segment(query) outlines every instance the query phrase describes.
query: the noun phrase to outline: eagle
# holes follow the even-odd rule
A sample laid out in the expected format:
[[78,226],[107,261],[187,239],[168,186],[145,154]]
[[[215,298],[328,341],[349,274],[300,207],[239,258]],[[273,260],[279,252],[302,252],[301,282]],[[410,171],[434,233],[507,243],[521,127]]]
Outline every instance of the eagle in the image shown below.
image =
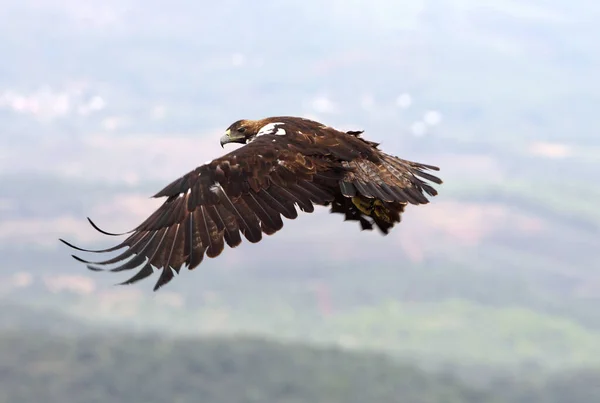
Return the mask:
[[[94,271],[108,270],[114,272],[137,269],[132,277],[118,285],[133,284],[152,275],[155,270],[160,274],[154,286],[154,292],[171,281],[183,266],[192,271],[201,264],[205,257],[214,258],[222,254],[226,243],[231,249],[241,245],[242,237],[251,243],[257,243],[266,235],[272,235],[283,228],[283,217],[292,220],[297,218],[299,210],[311,214],[317,205],[329,207],[331,213],[343,214],[344,221],[357,221],[361,230],[377,230],[385,236],[400,220],[407,204],[420,205],[429,203],[427,196],[437,196],[437,191],[430,184],[442,185],[442,180],[426,171],[439,171],[438,167],[402,159],[383,152],[378,143],[362,138],[363,131],[342,131],[310,119],[292,116],[277,116],[257,120],[241,119],[230,125],[220,139],[221,146],[232,143],[244,144],[234,150],[200,166],[171,182],[152,197],[167,199],[153,213],[134,229],[123,233],[110,233],[101,229],[88,217],[89,223],[103,235],[128,237],[113,247],[99,250],[83,249],[60,238],[69,247],[82,252],[105,253],[128,248],[113,258],[94,262],[71,256]],[[112,269],[100,267],[120,263]]]

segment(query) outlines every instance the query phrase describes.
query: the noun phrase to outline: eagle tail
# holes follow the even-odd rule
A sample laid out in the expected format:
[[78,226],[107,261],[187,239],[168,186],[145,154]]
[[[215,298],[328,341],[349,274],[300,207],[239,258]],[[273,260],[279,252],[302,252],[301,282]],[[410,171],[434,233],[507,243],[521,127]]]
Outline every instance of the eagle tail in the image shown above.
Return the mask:
[[405,160],[388,154],[382,153],[382,166],[383,170],[380,170],[380,176],[387,184],[400,190],[400,194],[405,200],[412,204],[426,204],[429,202],[425,195],[432,197],[438,194],[437,190],[431,186],[428,182],[440,185],[444,182],[440,178],[425,171],[439,171],[439,167],[431,165]]
[[424,171],[429,170],[438,171],[437,167],[420,163],[404,160],[388,154],[380,153],[378,161],[362,159],[344,162],[343,166],[347,171],[343,179],[339,181],[339,193],[332,204],[331,212],[345,214],[345,220],[359,221],[362,230],[372,230],[375,225],[384,234],[388,234],[392,227],[401,221],[401,216],[407,204],[426,204],[430,201],[426,196],[437,196],[437,191],[428,183],[441,184],[441,179]]

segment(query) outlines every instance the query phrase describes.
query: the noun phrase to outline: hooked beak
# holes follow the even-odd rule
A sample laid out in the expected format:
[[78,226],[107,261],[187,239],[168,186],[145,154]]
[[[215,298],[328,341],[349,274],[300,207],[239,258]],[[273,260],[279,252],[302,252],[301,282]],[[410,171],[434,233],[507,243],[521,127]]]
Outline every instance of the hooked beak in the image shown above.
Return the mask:
[[225,147],[223,146],[231,141],[229,135],[230,131],[228,130],[220,139],[220,144],[223,149]]
[[232,137],[232,132],[228,129],[225,133],[220,139],[220,144],[223,149],[224,145],[230,143],[242,143],[242,144],[246,142],[246,138],[242,135],[235,133]]

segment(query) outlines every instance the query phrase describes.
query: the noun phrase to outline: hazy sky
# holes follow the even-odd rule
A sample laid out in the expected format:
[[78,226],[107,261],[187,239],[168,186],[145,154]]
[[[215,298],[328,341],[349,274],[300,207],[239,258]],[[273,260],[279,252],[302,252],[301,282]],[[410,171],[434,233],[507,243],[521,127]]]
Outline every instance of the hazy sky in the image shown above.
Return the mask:
[[[15,187],[0,194],[0,240],[6,245],[30,243],[58,250],[57,237],[63,236],[75,241],[99,240],[84,218],[89,214],[108,230],[125,231],[145,217],[159,202],[148,197],[170,181],[223,152],[217,141],[223,130],[236,119],[285,112],[312,117],[345,129],[365,129],[368,138],[383,142],[387,152],[442,166],[441,175],[451,188],[467,177],[488,184],[504,180],[510,171],[497,159],[480,151],[470,153],[458,150],[477,139],[498,150],[510,149],[522,137],[524,154],[554,161],[574,156],[597,158],[577,142],[592,138],[592,128],[582,120],[599,93],[597,85],[586,78],[600,60],[590,48],[598,37],[584,35],[600,9],[598,2],[445,0],[415,1],[355,0],[307,1],[223,2],[204,1],[146,2],[140,0],[114,1],[7,0],[0,10],[0,47],[11,62],[0,65],[0,118],[5,129],[0,132],[0,178]],[[408,212],[405,225],[420,232],[411,240],[400,230],[384,242],[414,251],[427,250],[426,236],[432,231],[470,245],[510,219],[529,231],[542,231],[544,226],[535,219],[499,206],[463,205],[462,228],[452,221],[458,205],[442,193],[437,203]],[[361,245],[365,238],[337,217],[327,217],[331,227],[316,227],[316,235],[344,234],[352,245]],[[284,242],[297,238],[301,233],[285,229],[276,236]],[[300,217],[300,225],[306,231],[321,219]]]

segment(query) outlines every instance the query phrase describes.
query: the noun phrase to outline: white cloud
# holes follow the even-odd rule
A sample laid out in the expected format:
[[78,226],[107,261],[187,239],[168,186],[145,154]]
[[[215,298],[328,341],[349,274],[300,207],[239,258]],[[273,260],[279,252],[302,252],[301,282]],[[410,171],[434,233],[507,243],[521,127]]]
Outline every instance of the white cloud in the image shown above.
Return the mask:
[[88,277],[79,275],[55,275],[53,276],[46,276],[43,280],[46,287],[50,292],[57,293],[66,290],[79,294],[86,295],[93,293],[96,289],[96,285],[94,280]]
[[434,126],[440,123],[442,118],[441,114],[437,111],[433,110],[429,111],[427,111],[424,115],[423,120],[426,124],[430,126]]
[[27,93],[23,93],[17,90],[10,89],[0,93],[0,109],[4,109],[18,113],[30,115],[39,119],[50,119],[66,117],[73,112],[84,116],[101,110],[105,108],[106,104],[105,100],[101,97],[97,95],[93,96],[89,99],[83,99],[81,85],[77,86],[69,86],[63,90],[57,91],[45,86],[33,92]]
[[411,131],[414,135],[418,137],[422,136],[426,133],[427,129],[427,127],[425,123],[421,121],[416,121],[418,122],[414,122],[411,126]]
[[124,118],[116,116],[110,116],[102,120],[102,126],[105,130],[109,131],[113,131],[120,128],[125,125],[126,121]]
[[9,281],[13,287],[18,288],[20,288],[27,287],[33,283],[33,278],[32,274],[25,272],[18,272],[13,274],[11,280]]
[[330,114],[338,112],[339,110],[338,106],[331,100],[331,98],[326,95],[321,94],[317,96],[310,101],[310,107],[318,113],[325,113]]
[[411,106],[412,102],[412,98],[410,94],[406,93],[402,93],[404,94],[399,95],[396,100],[396,105],[400,108],[405,109]]
[[88,105],[90,109],[94,111],[101,110],[105,108],[106,104],[105,100],[102,97],[98,96],[93,96]]
[[573,153],[572,147],[566,144],[546,142],[534,142],[529,145],[528,149],[531,154],[548,158],[564,158],[571,157]]
[[246,59],[244,54],[242,53],[234,53],[231,57],[231,62],[233,66],[238,67],[242,66],[246,64]]

